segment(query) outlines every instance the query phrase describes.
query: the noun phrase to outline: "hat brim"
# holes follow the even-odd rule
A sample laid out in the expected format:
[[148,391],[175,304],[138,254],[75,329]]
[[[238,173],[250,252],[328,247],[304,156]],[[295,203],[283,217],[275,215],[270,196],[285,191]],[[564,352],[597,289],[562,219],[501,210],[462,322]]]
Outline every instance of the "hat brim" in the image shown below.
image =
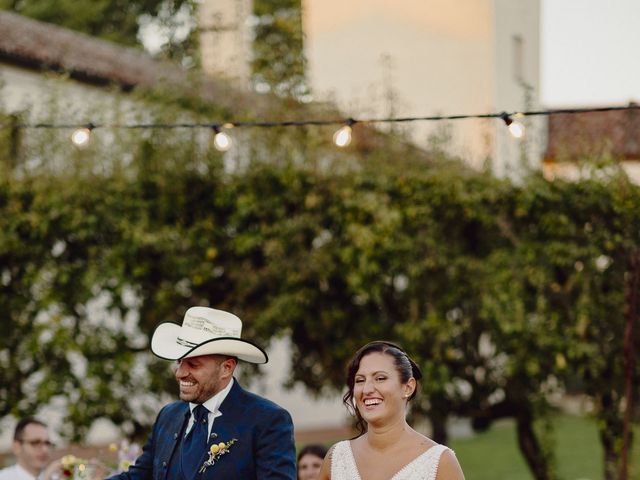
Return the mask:
[[220,337],[209,340],[192,347],[180,345],[177,341],[182,326],[172,322],[166,322],[159,325],[154,332],[151,341],[151,352],[160,358],[168,360],[179,360],[184,358],[214,354],[234,356],[243,361],[259,364],[268,363],[268,357],[265,351],[250,341],[232,337]]

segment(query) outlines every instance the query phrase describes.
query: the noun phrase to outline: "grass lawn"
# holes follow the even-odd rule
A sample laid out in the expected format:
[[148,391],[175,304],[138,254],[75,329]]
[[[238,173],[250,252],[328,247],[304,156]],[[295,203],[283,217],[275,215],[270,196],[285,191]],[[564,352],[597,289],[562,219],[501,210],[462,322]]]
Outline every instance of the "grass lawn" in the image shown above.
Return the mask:
[[[467,480],[533,480],[518,449],[515,428],[513,422],[503,422],[495,425],[488,431],[468,439],[451,440],[450,445],[454,450],[463,468]],[[598,480],[602,478],[602,451],[599,441],[594,420],[585,418],[564,415],[555,417],[553,422],[557,462],[560,478],[564,480]],[[633,450],[631,454],[630,479],[640,479],[640,429],[636,428]]]

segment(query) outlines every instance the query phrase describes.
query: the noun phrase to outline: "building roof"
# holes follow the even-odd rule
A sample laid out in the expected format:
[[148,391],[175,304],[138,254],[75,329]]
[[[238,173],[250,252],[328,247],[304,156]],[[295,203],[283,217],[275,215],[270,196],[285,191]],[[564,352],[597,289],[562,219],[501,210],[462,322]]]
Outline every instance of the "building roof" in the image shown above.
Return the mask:
[[67,74],[73,79],[96,85],[119,85],[124,91],[136,87],[151,88],[169,84],[173,90],[186,98],[193,98],[248,115],[258,115],[269,110],[278,100],[268,95],[259,95],[248,90],[239,88],[228,81],[209,77],[199,72],[189,71],[174,63],[158,61],[139,49],[127,47],[58,26],[28,18],[12,12],[0,10],[0,64],[5,63],[37,71],[54,71]]
[[110,42],[54,25],[38,21],[7,11],[0,11],[0,58],[7,62],[30,68],[60,71],[68,73],[73,77],[88,82],[102,84],[114,83],[128,89],[136,85],[152,86],[160,77],[175,80],[180,73],[176,66],[160,63],[139,50],[123,47]]
[[604,156],[609,155],[619,159],[628,160],[640,160],[640,109],[551,115],[548,122],[548,142],[544,161],[549,162],[575,162],[583,158]]

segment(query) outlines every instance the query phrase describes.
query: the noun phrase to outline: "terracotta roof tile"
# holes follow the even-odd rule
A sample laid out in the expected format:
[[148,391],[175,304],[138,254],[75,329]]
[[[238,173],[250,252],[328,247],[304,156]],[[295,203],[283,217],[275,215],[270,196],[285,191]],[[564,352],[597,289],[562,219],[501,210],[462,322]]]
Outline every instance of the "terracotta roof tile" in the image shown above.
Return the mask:
[[212,78],[197,72],[188,71],[175,64],[156,60],[140,50],[130,48],[51,24],[35,20],[10,12],[0,10],[0,62],[17,65],[31,69],[63,72],[78,80],[100,85],[115,84],[126,90],[139,86],[147,88],[165,84],[189,98],[194,97],[201,101],[214,103],[223,107],[245,112],[256,112],[269,109],[274,100],[236,87],[228,81]]
[[0,56],[6,60],[27,66],[63,71],[84,80],[100,83],[116,83],[126,88],[137,85],[152,86],[159,77],[174,80],[183,73],[174,65],[162,64],[139,50],[124,47],[80,33],[50,24],[37,21],[6,11],[0,11]]
[[611,155],[617,158],[629,160],[640,160],[640,110],[624,110],[620,111],[594,112],[571,114],[555,114],[549,116],[548,129],[548,143],[544,161],[577,161],[581,158],[606,155]]

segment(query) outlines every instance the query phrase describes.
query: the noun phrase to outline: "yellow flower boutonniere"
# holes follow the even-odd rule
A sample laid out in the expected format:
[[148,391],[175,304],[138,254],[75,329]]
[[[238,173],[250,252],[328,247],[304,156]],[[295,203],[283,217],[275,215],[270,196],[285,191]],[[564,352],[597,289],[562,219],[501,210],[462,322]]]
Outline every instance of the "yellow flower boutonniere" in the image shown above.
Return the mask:
[[204,463],[198,473],[204,473],[207,467],[213,466],[218,459],[223,455],[228,453],[230,448],[233,444],[237,442],[237,439],[232,439],[232,440],[211,445],[209,451],[209,455],[208,459]]

